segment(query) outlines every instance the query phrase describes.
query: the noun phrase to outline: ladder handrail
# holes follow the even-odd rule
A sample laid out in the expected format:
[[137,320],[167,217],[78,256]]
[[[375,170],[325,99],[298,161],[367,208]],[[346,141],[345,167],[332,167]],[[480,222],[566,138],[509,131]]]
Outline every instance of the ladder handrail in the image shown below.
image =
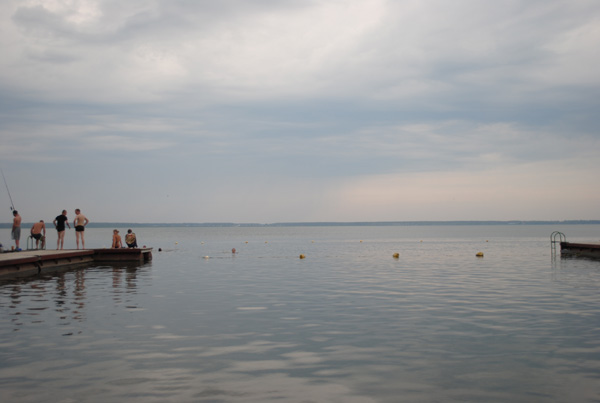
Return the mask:
[[551,251],[556,254],[556,245],[557,243],[566,242],[566,238],[565,234],[559,231],[555,231],[550,235],[551,247]]

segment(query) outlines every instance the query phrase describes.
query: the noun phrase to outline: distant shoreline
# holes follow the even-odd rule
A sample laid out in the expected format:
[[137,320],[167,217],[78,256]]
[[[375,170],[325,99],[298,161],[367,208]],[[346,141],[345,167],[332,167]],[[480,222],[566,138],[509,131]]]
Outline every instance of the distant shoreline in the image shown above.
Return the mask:
[[[92,222],[87,226],[90,228],[118,228],[129,227],[133,228],[154,227],[314,227],[337,226],[470,226],[493,225],[596,225],[600,224],[600,220],[575,220],[553,221],[524,221],[515,220],[511,221],[391,221],[369,222],[303,222],[259,223],[149,223],[113,222]],[[0,223],[0,228],[11,228],[12,223]],[[23,223],[21,228],[30,228],[34,223]],[[53,229],[51,222],[46,229]]]

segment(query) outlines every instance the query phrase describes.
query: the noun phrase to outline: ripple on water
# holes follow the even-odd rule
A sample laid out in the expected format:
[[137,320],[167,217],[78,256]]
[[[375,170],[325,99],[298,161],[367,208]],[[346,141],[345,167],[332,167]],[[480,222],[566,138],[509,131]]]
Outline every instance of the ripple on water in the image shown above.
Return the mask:
[[[600,401],[597,379],[600,374],[600,262],[574,259],[550,259],[547,236],[505,237],[506,228],[451,229],[463,235],[437,233],[442,228],[371,228],[263,229],[254,233],[241,229],[157,230],[157,240],[175,236],[180,241],[171,253],[156,253],[152,263],[138,267],[102,266],[70,271],[41,279],[21,280],[0,285],[0,385],[7,400],[146,401],[337,401],[352,402],[419,401]],[[477,251],[484,251],[484,259],[474,257]]]

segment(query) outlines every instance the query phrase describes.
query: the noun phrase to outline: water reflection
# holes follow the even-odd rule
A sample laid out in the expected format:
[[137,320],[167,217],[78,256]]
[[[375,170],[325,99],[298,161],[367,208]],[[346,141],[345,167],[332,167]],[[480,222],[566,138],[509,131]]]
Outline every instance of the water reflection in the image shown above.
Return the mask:
[[75,279],[74,283],[75,287],[74,292],[74,304],[76,308],[73,312],[73,319],[78,320],[84,320],[85,310],[84,312],[85,306],[86,295],[85,288],[85,270],[79,270],[75,272]]
[[589,289],[594,292],[600,287],[600,259],[587,257],[567,256],[561,256],[560,258],[552,259],[552,280],[563,285],[568,285],[576,287],[580,289]]
[[[236,259],[231,258],[231,232],[224,232],[222,244],[183,248],[174,253],[157,254],[152,267],[104,266],[0,287],[0,386],[7,401],[95,401],[276,402],[517,401],[599,401],[597,381],[600,370],[598,327],[600,320],[600,265],[585,261],[549,259],[546,239],[518,242],[489,238],[484,260],[473,257],[482,242],[449,239],[397,243],[375,241],[352,235],[347,243],[335,228],[328,243],[325,234],[303,260],[298,259],[300,238],[283,242],[270,235],[268,247],[262,232],[247,246],[237,246]],[[191,230],[184,230],[176,238],[191,243]],[[399,260],[391,257],[397,249],[402,251]],[[202,258],[207,255],[227,258]]]
[[[143,264],[111,265],[98,267],[73,269],[39,277],[4,280],[0,283],[0,308],[2,312],[3,318],[10,318],[13,332],[21,331],[23,325],[57,321],[59,326],[69,326],[71,321],[84,322],[87,318],[87,306],[92,296],[88,295],[86,282],[90,276],[95,286],[102,290],[102,284],[97,282],[104,276],[105,271],[110,271],[113,293],[113,300],[116,304],[122,301],[121,296],[122,291],[135,294],[138,286],[139,275],[148,271],[151,263]],[[41,314],[52,309],[59,315]],[[62,335],[73,335],[71,331]]]

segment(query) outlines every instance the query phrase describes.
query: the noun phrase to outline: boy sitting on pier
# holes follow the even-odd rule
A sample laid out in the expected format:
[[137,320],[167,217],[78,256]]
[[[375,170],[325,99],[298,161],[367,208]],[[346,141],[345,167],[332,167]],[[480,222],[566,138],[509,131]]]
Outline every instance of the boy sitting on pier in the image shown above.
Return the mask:
[[127,234],[125,238],[125,242],[129,248],[137,248],[137,242],[135,233],[133,233],[131,229],[128,229]]

